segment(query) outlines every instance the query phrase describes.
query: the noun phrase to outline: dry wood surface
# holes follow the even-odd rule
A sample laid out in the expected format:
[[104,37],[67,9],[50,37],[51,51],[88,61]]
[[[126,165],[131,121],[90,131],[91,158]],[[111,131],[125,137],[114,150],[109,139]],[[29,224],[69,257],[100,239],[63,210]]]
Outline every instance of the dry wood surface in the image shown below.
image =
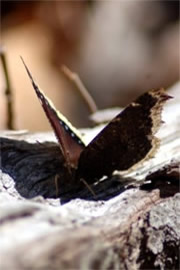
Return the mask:
[[[116,172],[110,179],[106,178],[93,186],[96,197],[86,187],[78,193],[69,192],[58,199],[55,181],[57,173],[61,173],[58,168],[59,158],[59,148],[52,133],[38,133],[32,134],[25,131],[14,132],[6,131],[0,131],[1,161],[0,202],[0,269],[6,270],[43,269],[61,269],[65,270],[78,269],[100,270],[111,269],[179,269],[180,221],[180,195],[179,191],[180,169],[180,85],[178,84],[168,91],[175,98],[168,102],[163,111],[163,120],[165,121],[157,135],[161,140],[161,146],[154,158],[142,164],[133,171],[120,173]],[[87,141],[97,132],[98,128],[85,130]]]

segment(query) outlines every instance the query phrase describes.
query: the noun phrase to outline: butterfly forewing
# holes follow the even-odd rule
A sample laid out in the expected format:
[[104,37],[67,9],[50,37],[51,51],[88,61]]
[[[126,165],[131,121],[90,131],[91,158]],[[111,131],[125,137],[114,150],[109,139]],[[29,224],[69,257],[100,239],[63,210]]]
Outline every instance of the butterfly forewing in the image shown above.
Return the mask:
[[40,101],[48,119],[51,125],[60,144],[60,147],[68,166],[76,168],[78,163],[79,157],[81,153],[85,147],[85,145],[80,134],[61,113],[56,110],[54,105],[53,104],[45,95],[35,82],[29,70],[26,65],[22,59],[28,74],[31,80],[34,89]]
[[94,181],[94,178],[98,179],[104,175],[111,175],[114,170],[126,170],[141,161],[153,155],[154,152],[158,145],[158,140],[154,135],[161,123],[161,117],[162,105],[169,97],[163,89],[158,90],[153,90],[146,93],[141,96],[127,107],[108,124],[94,139],[85,149],[80,156],[77,176],[80,178],[84,178],[89,182]]

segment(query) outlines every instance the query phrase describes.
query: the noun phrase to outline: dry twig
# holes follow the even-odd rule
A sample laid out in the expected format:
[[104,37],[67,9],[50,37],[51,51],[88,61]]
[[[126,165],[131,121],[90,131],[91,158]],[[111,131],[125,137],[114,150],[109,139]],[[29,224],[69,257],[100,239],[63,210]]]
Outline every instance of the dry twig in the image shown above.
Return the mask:
[[72,81],[76,88],[79,92],[83,98],[87,105],[89,109],[91,114],[96,112],[97,111],[97,107],[95,103],[95,102],[82,82],[79,77],[77,73],[72,72],[67,66],[63,65],[62,68],[63,74],[71,81]]
[[12,91],[10,82],[8,69],[7,66],[7,62],[4,48],[0,47],[0,53],[2,66],[4,73],[6,85],[5,94],[7,102],[7,123],[6,125],[7,129],[13,130],[14,129],[13,124],[13,114],[12,97]]

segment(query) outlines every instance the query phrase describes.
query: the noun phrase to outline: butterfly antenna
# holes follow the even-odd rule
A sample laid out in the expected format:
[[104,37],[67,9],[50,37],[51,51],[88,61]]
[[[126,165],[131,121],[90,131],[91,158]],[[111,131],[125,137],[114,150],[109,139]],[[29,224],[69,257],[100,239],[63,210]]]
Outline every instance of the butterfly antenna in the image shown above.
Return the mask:
[[82,82],[80,78],[77,73],[71,71],[67,66],[63,65],[62,67],[62,71],[65,76],[71,81],[72,81],[76,88],[87,105],[91,114],[95,113],[98,109],[97,110],[97,106],[94,100]]

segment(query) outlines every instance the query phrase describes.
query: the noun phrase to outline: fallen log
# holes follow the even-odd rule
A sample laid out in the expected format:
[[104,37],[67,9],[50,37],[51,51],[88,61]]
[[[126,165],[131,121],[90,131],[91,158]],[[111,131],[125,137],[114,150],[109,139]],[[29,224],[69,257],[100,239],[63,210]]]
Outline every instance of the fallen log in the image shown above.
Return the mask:
[[5,131],[1,133],[1,170],[0,193],[0,233],[1,237],[0,254],[0,269],[16,269],[20,270],[29,269],[114,269],[178,269],[179,265],[180,223],[180,195],[179,191],[180,169],[180,105],[179,84],[169,93],[176,97],[166,105],[163,117],[164,123],[157,136],[162,140],[161,146],[155,157],[134,170],[121,173],[117,172],[111,178],[107,178],[93,186],[96,196],[91,193],[89,189],[85,187],[77,193],[70,192],[59,198],[56,189],[56,174],[60,173],[58,165],[60,161],[59,149],[52,134],[47,133],[35,134]]

